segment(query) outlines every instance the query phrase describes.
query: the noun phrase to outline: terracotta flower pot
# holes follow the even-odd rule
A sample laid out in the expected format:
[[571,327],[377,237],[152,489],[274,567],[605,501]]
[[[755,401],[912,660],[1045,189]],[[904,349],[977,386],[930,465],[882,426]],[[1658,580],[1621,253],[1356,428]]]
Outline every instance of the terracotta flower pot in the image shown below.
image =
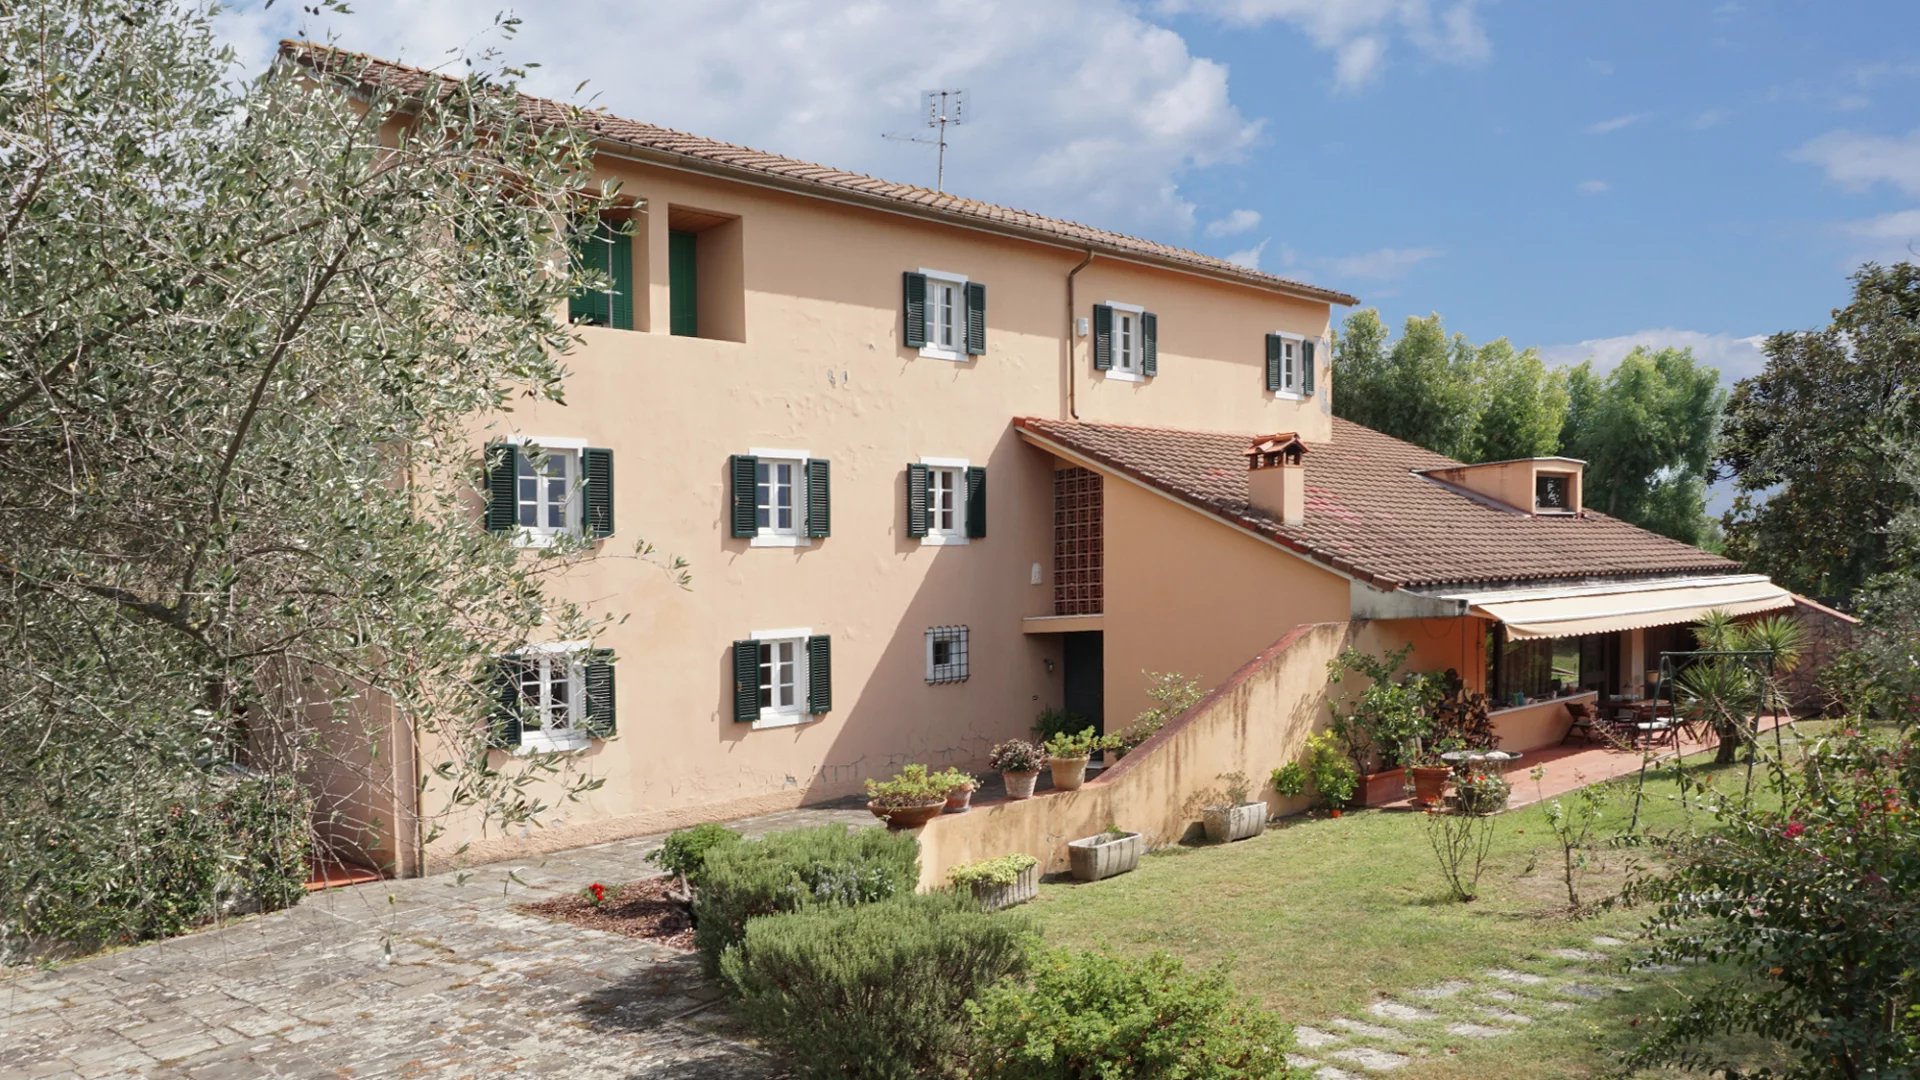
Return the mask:
[[1038,771],[1027,771],[1025,772],[1002,772],[1002,776],[1008,798],[1012,800],[1023,800],[1033,797],[1037,779]]
[[1341,808],[1335,807],[1330,809],[1330,818],[1341,818],[1343,812]]
[[1076,790],[1084,784],[1089,760],[1087,756],[1069,758],[1049,758],[1049,766],[1054,787],[1059,790]]
[[975,788],[971,783],[953,789],[948,793],[944,808],[945,813],[962,813],[970,809],[970,801]]
[[886,820],[890,829],[909,829],[923,826],[942,813],[947,801],[943,798],[923,804],[903,807],[878,808],[871,801],[868,805],[869,811]]
[[1417,805],[1428,807],[1440,805],[1444,800],[1447,784],[1452,775],[1451,766],[1415,766],[1410,769],[1414,783],[1414,801]]

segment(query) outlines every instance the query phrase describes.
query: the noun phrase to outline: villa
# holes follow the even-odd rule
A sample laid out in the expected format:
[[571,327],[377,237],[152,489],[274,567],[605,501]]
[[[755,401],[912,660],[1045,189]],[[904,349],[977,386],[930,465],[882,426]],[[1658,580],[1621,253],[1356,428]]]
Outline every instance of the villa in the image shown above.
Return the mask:
[[[1038,711],[1056,706],[1117,729],[1146,705],[1147,672],[1179,671],[1216,691],[1194,714],[1078,792],[936,822],[922,836],[928,875],[973,853],[1028,849],[1051,860],[1062,837],[1187,797],[1223,770],[1264,777],[1325,721],[1325,661],[1350,642],[1385,649],[1411,643],[1416,668],[1452,670],[1494,699],[1502,744],[1525,750],[1562,741],[1581,697],[1645,690],[1649,672],[1702,612],[1788,610],[1796,598],[1729,560],[1633,527],[1583,505],[1583,463],[1563,457],[1465,465],[1336,418],[1331,319],[1356,297],[1151,241],[593,113],[599,178],[618,181],[620,204],[578,254],[606,270],[615,288],[568,305],[580,336],[564,405],[533,401],[488,421],[491,469],[475,522],[533,548],[566,531],[595,540],[599,551],[554,588],[594,609],[629,615],[593,643],[533,642],[500,662],[499,756],[549,749],[605,785],[511,836],[454,816],[430,843],[407,824],[440,808],[402,774],[371,790],[337,787],[327,808],[358,824],[331,837],[399,875],[473,859],[590,843],[847,797],[908,761],[981,770],[991,744],[1027,734]],[[286,42],[282,58],[340,83],[425,91],[440,75],[305,43]],[[625,552],[639,536],[691,563],[690,591]],[[399,725],[375,757],[411,760]],[[530,116],[560,116],[561,104],[526,98]]]

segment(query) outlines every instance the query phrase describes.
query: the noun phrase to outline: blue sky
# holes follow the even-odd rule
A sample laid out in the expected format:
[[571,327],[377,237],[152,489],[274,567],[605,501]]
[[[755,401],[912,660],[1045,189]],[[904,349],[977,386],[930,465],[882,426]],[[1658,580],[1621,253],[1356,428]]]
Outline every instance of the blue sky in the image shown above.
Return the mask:
[[584,96],[625,115],[903,180],[932,182],[932,151],[878,137],[915,128],[920,89],[951,85],[969,89],[971,121],[952,136],[947,189],[1180,243],[1356,293],[1394,322],[1434,310],[1476,341],[1504,335],[1566,363],[1591,354],[1608,364],[1635,342],[1688,344],[1736,377],[1757,367],[1756,335],[1819,324],[1846,296],[1846,275],[1862,258],[1900,259],[1920,233],[1920,4],[1739,1],[1471,3],[1424,0],[978,0],[912,3],[734,0],[673,4],[607,0],[548,0],[518,12],[523,28],[510,40],[488,31],[493,9],[460,0],[399,0],[349,16],[316,20],[291,4],[240,3],[220,24],[251,71],[265,64],[275,38],[301,32],[432,67],[452,49],[500,46],[516,61],[538,63],[530,88],[561,97]]

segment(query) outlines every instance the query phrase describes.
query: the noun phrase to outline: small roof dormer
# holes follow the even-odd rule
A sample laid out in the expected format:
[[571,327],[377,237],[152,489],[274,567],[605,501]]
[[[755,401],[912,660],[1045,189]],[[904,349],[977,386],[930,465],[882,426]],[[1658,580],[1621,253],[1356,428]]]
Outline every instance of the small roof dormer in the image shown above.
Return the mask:
[[1548,456],[1467,465],[1449,466],[1419,470],[1425,477],[1534,516],[1580,516],[1583,512],[1583,460],[1557,456]]

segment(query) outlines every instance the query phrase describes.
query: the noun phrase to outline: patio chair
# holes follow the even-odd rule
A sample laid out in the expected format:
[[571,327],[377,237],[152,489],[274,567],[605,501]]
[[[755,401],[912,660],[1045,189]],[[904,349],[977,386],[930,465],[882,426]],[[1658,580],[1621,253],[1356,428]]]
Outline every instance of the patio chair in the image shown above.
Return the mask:
[[1585,743],[1590,744],[1595,741],[1594,726],[1596,719],[1593,709],[1587,702],[1577,702],[1568,704],[1567,708],[1572,721],[1560,744],[1565,745],[1577,735]]

